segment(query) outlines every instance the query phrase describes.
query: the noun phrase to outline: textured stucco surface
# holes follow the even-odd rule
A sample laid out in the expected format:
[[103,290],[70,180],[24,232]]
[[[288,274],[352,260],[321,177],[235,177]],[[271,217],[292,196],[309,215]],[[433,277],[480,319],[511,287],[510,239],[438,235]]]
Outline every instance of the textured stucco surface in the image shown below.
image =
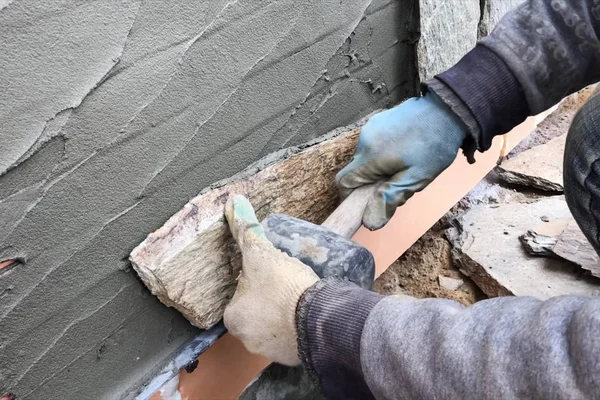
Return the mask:
[[131,250],[191,198],[213,182],[231,176],[269,152],[306,141],[416,93],[417,78],[415,48],[418,24],[415,0],[183,0],[169,3],[162,0],[0,0],[0,225],[0,260],[19,259],[21,264],[0,276],[0,391],[13,391],[19,399],[112,399],[133,396],[143,382],[169,362],[176,350],[198,332],[176,312],[161,305],[141,284],[126,259]]

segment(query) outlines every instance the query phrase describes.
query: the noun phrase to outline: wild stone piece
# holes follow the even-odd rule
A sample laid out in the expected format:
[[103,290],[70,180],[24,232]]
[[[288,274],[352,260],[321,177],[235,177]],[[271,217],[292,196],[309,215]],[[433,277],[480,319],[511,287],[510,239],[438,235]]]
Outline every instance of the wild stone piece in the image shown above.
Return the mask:
[[551,140],[545,144],[534,147],[519,154],[503,162],[500,166],[496,167],[499,177],[507,183],[534,188],[539,190],[558,193],[564,192],[563,183],[563,157],[567,135],[566,134]]
[[439,276],[438,278],[439,286],[449,290],[457,290],[463,285],[464,281],[460,279],[450,278],[452,277]]
[[547,236],[539,233],[534,230],[529,230],[519,237],[524,247],[529,254],[536,256],[549,256],[553,255],[552,250],[558,241],[558,237],[554,236]]
[[209,328],[221,319],[224,307],[235,291],[237,277],[241,268],[241,257],[230,233],[223,213],[225,203],[230,194],[242,194],[249,198],[260,221],[269,214],[282,213],[314,223],[319,223],[326,219],[335,208],[339,201],[335,184],[335,174],[348,163],[355,149],[359,131],[358,126],[338,130],[305,146],[281,152],[260,161],[235,177],[200,194],[189,202],[162,227],[147,237],[131,254],[130,259],[135,270],[146,285],[165,305],[176,308],[194,325],[200,328]]
[[[478,27],[481,10],[481,6],[479,0],[455,0],[442,2],[435,0],[422,0],[417,3],[420,11],[420,38],[417,43],[417,51],[419,75],[421,81],[425,81],[449,68],[461,59],[467,52],[473,48],[478,39]],[[447,43],[452,43],[451,47]]]
[[550,231],[543,225],[527,231],[520,238],[526,250],[532,255],[558,257],[571,262],[578,266],[583,270],[588,271],[592,276],[600,277],[600,258],[593,247],[586,238],[573,218],[563,220],[559,220],[554,224],[547,224],[556,226]]
[[559,236],[565,229],[572,218],[562,218],[551,220],[546,216],[542,216],[540,219],[545,222],[532,229],[530,229],[525,233],[519,237],[524,247],[529,254],[536,256],[553,256],[553,249],[557,242]]
[[588,278],[577,273],[577,268],[567,261],[557,258],[531,257],[524,249],[519,240],[521,234],[539,223],[541,216],[546,215],[551,221],[570,218],[570,213],[563,196],[554,196],[531,203],[516,203],[500,204],[496,209],[486,205],[475,206],[465,213],[460,220],[455,220],[452,227],[445,232],[454,246],[453,257],[463,273],[467,275],[490,297],[513,295],[522,295],[535,296],[541,299],[547,299],[554,296],[567,294],[582,295],[600,295],[600,286],[595,278]]

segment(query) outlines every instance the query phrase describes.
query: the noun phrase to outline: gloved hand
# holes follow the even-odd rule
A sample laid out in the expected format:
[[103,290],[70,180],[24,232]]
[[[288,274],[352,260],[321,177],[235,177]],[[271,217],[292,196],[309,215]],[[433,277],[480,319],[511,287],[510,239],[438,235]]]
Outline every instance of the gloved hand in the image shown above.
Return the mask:
[[230,198],[226,205],[226,216],[233,236],[241,249],[243,260],[243,265],[236,292],[224,312],[224,323],[229,332],[242,341],[250,352],[257,353],[279,363],[292,366],[299,364],[296,323],[295,318],[297,305],[303,293],[320,279],[308,266],[277,249],[268,241],[249,201],[245,197],[237,195]]
[[377,114],[370,118],[361,131],[356,152],[351,163],[338,173],[336,178],[343,197],[353,189],[369,183],[382,182],[373,198],[369,202],[363,215],[363,225],[372,230],[381,228],[389,221],[397,208],[405,203],[414,193],[422,190],[453,162],[467,134],[465,126],[451,110],[434,92],[428,92],[423,98],[412,98],[393,108]]

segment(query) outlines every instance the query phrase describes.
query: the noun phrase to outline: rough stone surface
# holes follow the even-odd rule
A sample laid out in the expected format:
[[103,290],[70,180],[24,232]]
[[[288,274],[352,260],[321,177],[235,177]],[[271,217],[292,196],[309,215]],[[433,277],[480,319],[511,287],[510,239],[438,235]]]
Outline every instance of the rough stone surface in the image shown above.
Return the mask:
[[423,81],[430,79],[452,66],[457,62],[470,50],[475,46],[477,40],[489,34],[505,14],[523,2],[523,0],[449,0],[445,1],[429,0],[421,0],[419,4],[420,14],[421,34],[417,49],[419,79]]
[[[260,220],[271,214],[282,213],[314,223],[320,223],[334,210],[339,201],[334,175],[348,163],[354,151],[358,138],[359,128],[339,129],[338,134],[305,149],[286,150],[283,159],[274,155],[258,163],[223,185],[196,196],[159,229],[149,235],[131,254],[132,265],[145,284],[163,303],[178,310],[194,325],[203,328],[209,328],[220,320],[225,306],[235,291],[237,277],[241,268],[241,257],[230,233],[224,214],[225,203],[231,194],[242,194],[249,198]],[[265,167],[265,163],[279,161]]]
[[561,219],[528,231],[524,235],[520,237],[527,251],[532,255],[545,256],[556,256],[571,262],[579,266],[582,270],[587,271],[593,276],[600,277],[600,259],[597,253],[593,247],[589,242],[573,218]]
[[420,9],[421,36],[417,47],[419,79],[425,81],[449,68],[457,62],[470,50],[474,47],[478,38],[478,27],[480,16],[480,0],[454,0],[450,1],[422,0],[418,2]]
[[553,255],[553,249],[557,242],[559,237],[572,219],[571,217],[567,218],[559,218],[551,221],[549,217],[544,215],[539,219],[545,222],[532,229],[530,229],[525,233],[519,237],[524,247],[529,254],[539,256],[549,256]]
[[529,254],[536,256],[549,256],[553,255],[552,250],[558,241],[558,237],[554,236],[548,236],[539,233],[533,230],[528,230],[527,232],[519,237],[524,247]]
[[457,221],[455,227],[448,229],[447,234],[454,246],[453,255],[461,270],[473,280],[490,297],[509,295],[529,295],[544,299],[563,294],[600,295],[600,285],[597,279],[579,276],[571,263],[564,260],[529,256],[523,248],[518,237],[532,226],[538,225],[542,215],[548,216],[550,220],[569,218],[570,214],[563,196],[555,196],[530,203],[501,204],[494,208],[489,205],[475,206],[469,210]]
[[551,140],[545,144],[534,147],[504,161],[496,169],[500,178],[510,184],[525,186],[540,190],[559,193],[563,192],[563,157],[567,135],[565,134]]
[[149,376],[169,363],[176,350],[199,333],[182,316],[161,304],[144,288],[126,259],[131,250],[200,191],[212,183],[234,175],[263,156],[281,148],[298,145],[416,93],[415,33],[419,23],[414,0],[350,0],[325,2],[313,0],[208,0],[204,1],[120,0],[79,1],[69,0],[13,0],[0,5],[0,202],[0,260],[23,259],[23,264],[0,275],[0,391],[13,391],[18,398],[71,399],[131,398]]

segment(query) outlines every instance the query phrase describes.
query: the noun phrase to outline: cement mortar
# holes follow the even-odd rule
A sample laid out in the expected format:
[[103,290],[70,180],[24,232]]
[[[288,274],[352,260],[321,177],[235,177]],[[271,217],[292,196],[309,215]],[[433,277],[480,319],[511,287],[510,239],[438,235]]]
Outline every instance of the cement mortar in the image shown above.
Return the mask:
[[0,275],[0,391],[11,391],[20,399],[101,399],[132,398],[149,378],[169,362],[178,348],[199,333],[176,312],[161,305],[142,285],[126,262],[129,251],[210,183],[232,176],[270,152],[303,143],[416,93],[416,61],[414,40],[418,23],[414,0],[351,0],[325,2],[313,0],[226,0],[165,2],[161,0],[102,0],[91,2],[60,0],[16,0],[0,2],[0,117],[0,223],[0,260],[19,259],[23,263]]

